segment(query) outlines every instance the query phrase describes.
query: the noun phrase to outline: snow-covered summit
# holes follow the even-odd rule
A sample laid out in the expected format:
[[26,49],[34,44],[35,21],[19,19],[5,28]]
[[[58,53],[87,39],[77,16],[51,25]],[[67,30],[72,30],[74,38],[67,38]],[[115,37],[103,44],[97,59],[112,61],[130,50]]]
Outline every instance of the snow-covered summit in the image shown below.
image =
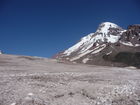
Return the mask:
[[120,32],[121,34],[124,30],[117,25],[113,23],[109,22],[105,22],[101,24],[100,24],[96,32],[94,33],[89,34],[86,36],[82,38],[81,39],[78,43],[66,50],[65,51],[63,54],[68,56],[73,53],[77,52],[80,53],[84,53],[86,52],[94,46],[98,46],[99,44],[107,42],[110,43],[115,43],[119,40],[120,36]]
[[119,39],[121,35],[125,30],[120,27],[117,25],[113,23],[109,22],[103,22],[105,23],[101,23],[98,28],[96,32],[95,33],[96,39],[98,39],[98,41],[103,42],[116,43]]
[[119,28],[119,26],[113,23],[109,22],[104,22],[100,24],[99,27],[96,32],[99,32],[100,34],[100,32],[104,34],[107,34],[108,33],[110,28]]
[[118,25],[114,23],[110,22],[103,22],[99,25],[102,25],[114,27],[118,27]]

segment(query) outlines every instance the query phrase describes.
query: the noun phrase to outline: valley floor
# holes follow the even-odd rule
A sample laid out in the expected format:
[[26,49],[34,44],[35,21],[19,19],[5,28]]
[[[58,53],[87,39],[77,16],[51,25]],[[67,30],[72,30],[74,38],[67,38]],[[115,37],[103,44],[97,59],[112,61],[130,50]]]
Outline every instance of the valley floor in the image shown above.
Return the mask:
[[3,53],[0,57],[0,105],[140,105],[140,70],[133,68],[126,68],[108,67],[96,66],[76,64],[67,64],[59,63],[55,60],[48,59],[44,58],[24,56],[5,55]]

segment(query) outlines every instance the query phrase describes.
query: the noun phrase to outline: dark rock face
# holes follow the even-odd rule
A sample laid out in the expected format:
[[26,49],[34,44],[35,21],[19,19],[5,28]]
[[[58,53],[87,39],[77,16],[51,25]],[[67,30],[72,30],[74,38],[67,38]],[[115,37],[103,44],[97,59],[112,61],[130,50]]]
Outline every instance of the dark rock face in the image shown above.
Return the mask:
[[140,44],[140,25],[130,25],[129,27],[128,25],[128,30],[122,34],[121,41],[127,42],[131,42],[134,46],[136,44]]
[[57,54],[55,58],[60,60],[60,59],[65,62],[67,61],[79,63],[92,64],[96,65],[115,66],[120,66],[122,67],[127,66],[131,66],[140,67],[140,25],[130,25],[127,30],[125,30],[115,24],[109,23],[108,22],[100,25],[96,32],[81,39],[81,41],[67,50],[61,53],[57,56]]
[[125,64],[134,66],[139,67],[140,67],[140,52],[130,53],[132,52],[121,52],[117,54],[114,58],[115,58],[114,61],[117,62],[125,63]]

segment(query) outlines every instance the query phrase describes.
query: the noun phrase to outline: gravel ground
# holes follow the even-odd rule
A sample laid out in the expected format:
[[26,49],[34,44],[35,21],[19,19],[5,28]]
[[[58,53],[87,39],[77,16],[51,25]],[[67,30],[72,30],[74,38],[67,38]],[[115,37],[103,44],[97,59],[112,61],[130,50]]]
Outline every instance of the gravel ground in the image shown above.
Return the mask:
[[125,68],[110,67],[96,66],[76,64],[67,64],[59,63],[55,60],[43,58],[36,57],[22,56],[10,55],[6,55],[2,54],[0,57],[0,105],[140,105],[140,70],[131,67]]

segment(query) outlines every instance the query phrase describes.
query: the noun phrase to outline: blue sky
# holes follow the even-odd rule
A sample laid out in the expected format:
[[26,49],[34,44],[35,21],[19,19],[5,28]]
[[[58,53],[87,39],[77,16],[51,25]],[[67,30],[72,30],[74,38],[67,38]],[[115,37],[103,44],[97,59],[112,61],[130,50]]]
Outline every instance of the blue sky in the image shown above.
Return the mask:
[[99,24],[103,22],[109,21],[115,23],[124,28],[131,24],[140,24],[140,0],[0,0],[0,49],[4,51],[5,53],[9,54],[28,55],[35,56],[50,57],[59,52],[64,50],[68,48],[80,40],[80,38],[90,33],[95,32]]

